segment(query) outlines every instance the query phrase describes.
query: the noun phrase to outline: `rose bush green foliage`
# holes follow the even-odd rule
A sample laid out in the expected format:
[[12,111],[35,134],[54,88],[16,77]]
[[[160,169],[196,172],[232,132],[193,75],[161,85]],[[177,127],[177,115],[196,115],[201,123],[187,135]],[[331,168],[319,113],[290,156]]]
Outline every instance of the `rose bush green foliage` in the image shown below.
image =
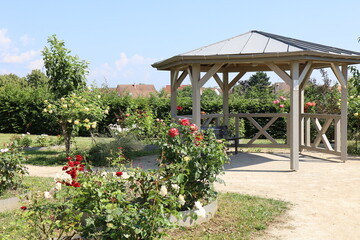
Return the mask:
[[121,122],[125,129],[134,134],[140,139],[156,139],[160,138],[163,133],[164,133],[168,123],[170,122],[170,118],[160,119],[155,117],[153,111],[150,109],[142,110],[137,108],[135,111],[129,110],[124,114],[117,119]]
[[176,187],[164,189],[164,185],[168,186],[168,180],[164,177],[163,170],[154,170],[146,171],[139,169],[127,169],[125,174],[120,164],[116,172],[93,171],[84,165],[85,161],[82,156],[78,155],[74,158],[68,157],[68,164],[63,167],[64,174],[55,177],[56,187],[44,193],[42,197],[38,194],[31,197],[31,204],[23,206],[22,218],[27,220],[26,228],[34,239],[45,239],[66,237],[72,237],[77,233],[88,239],[158,239],[165,235],[165,231],[158,231],[174,226],[168,219],[171,214],[178,216],[178,210],[181,206],[179,199],[179,191]]
[[164,168],[166,175],[170,182],[178,183],[180,187],[180,192],[185,198],[185,202],[184,208],[190,208],[197,200],[210,201],[216,197],[216,192],[214,191],[213,184],[216,181],[222,181],[217,177],[224,172],[224,164],[229,161],[226,151],[225,143],[221,140],[216,139],[215,134],[210,130],[204,131],[200,131],[195,124],[190,124],[189,119],[182,119],[179,124],[172,124],[167,135],[164,136],[159,143],[161,150],[161,155],[159,161],[160,168]]
[[75,132],[76,132],[82,127],[90,131],[96,130],[98,122],[102,120],[108,112],[108,107],[105,106],[101,100],[101,95],[98,95],[95,91],[86,90],[88,91],[75,92],[67,96],[58,99],[53,101],[51,100],[46,100],[45,99],[43,113],[57,121],[61,128],[65,143],[66,149],[66,154],[69,155],[70,151],[71,138]]
[[15,144],[10,144],[8,148],[0,149],[0,194],[8,189],[15,189],[21,184],[23,177],[27,172],[26,167],[23,165],[24,157],[22,153]]
[[87,239],[129,239],[133,240],[148,239],[160,239],[167,233],[163,230],[176,226],[168,219],[172,215],[180,218],[180,210],[194,209],[197,211],[189,217],[205,216],[206,212],[202,205],[217,196],[213,188],[213,183],[218,180],[217,176],[223,172],[223,165],[228,159],[225,150],[225,145],[221,140],[217,140],[211,131],[201,132],[186,119],[181,121],[180,125],[174,124],[167,128],[160,143],[163,144],[159,169],[143,170],[139,168],[125,168],[122,164],[122,149],[118,148],[119,159],[113,161],[118,163],[113,165],[113,172],[91,170],[91,166],[87,165],[85,159],[79,155],[67,158],[68,162],[63,168],[64,173],[55,178],[56,186],[42,196],[38,194],[30,196],[30,202],[22,207],[22,218],[26,220],[27,224],[25,228],[33,239],[45,239],[67,237],[71,237],[78,234]]

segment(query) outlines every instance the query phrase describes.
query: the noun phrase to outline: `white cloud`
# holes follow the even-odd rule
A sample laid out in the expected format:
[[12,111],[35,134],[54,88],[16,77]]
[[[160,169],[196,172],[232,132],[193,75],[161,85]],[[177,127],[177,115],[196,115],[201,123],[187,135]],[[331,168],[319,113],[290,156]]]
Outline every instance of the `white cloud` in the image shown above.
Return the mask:
[[2,62],[7,63],[23,63],[29,61],[38,55],[39,55],[39,51],[31,50],[26,52],[25,52],[18,55],[12,55],[8,53],[4,54],[4,55],[1,60]]
[[0,29],[0,47],[9,47],[7,46],[11,43],[11,39],[6,36],[7,32],[7,29]]
[[10,73],[11,72],[6,69],[0,69],[0,75],[7,74],[8,74]]
[[125,53],[120,53],[120,59],[116,61],[115,60],[115,65],[118,70],[121,70],[128,64],[129,60],[127,57]]
[[154,79],[156,74],[152,73],[157,71],[150,66],[157,60],[152,58],[147,57],[137,54],[129,56],[124,52],[120,53],[120,57],[111,63],[105,63],[100,65],[96,67],[91,68],[88,80],[97,80],[100,84],[105,78],[107,83],[110,87],[114,87],[119,84],[131,84],[136,83],[155,84],[160,84],[158,79]]
[[23,45],[26,46],[30,43],[34,41],[36,39],[34,38],[33,38],[26,34],[24,34],[20,39]]
[[31,61],[28,65],[27,67],[31,70],[36,69],[41,69],[45,66],[44,65],[43,59],[36,59],[38,60]]

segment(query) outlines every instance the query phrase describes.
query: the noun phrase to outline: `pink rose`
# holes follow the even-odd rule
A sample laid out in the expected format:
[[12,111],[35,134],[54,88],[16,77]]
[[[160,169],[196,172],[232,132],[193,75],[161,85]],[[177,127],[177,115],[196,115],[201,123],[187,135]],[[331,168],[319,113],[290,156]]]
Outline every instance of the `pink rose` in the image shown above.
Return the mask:
[[190,126],[190,130],[193,131],[197,131],[198,129],[197,125],[195,124],[191,124]]
[[280,108],[284,108],[286,106],[284,104],[280,104],[279,106]]
[[271,103],[275,104],[279,104],[281,102],[279,100],[275,100]]
[[180,124],[184,126],[186,126],[190,125],[190,123],[189,119],[180,119]]
[[173,138],[178,135],[179,135],[179,132],[177,128],[172,128],[168,131],[170,132],[167,134]]

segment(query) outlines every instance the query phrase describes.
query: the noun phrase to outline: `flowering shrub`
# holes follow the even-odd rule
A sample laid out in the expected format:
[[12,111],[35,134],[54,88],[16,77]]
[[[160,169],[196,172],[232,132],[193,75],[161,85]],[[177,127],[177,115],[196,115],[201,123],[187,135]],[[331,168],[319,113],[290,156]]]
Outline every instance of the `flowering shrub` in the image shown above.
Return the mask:
[[125,174],[120,164],[116,172],[93,171],[83,165],[84,159],[78,155],[73,158],[68,157],[68,163],[63,168],[63,173],[55,178],[56,186],[48,192],[33,195],[30,199],[30,204],[23,206],[23,218],[27,220],[29,232],[33,233],[33,239],[49,239],[53,237],[72,236],[77,233],[88,239],[157,239],[166,234],[161,230],[174,226],[168,219],[171,214],[177,216],[182,203],[178,187],[174,186],[170,188],[166,187],[168,180],[164,178],[163,170],[154,170],[146,171],[139,169],[127,169]]
[[143,110],[138,109],[134,111],[129,111],[125,114],[118,118],[118,122],[120,121],[124,127],[128,129],[130,132],[135,134],[140,140],[148,139],[161,138],[160,134],[164,132],[163,129],[166,128],[166,124],[170,119],[162,119],[156,118],[153,112],[149,109]]
[[42,111],[49,116],[57,121],[61,127],[63,136],[65,141],[66,151],[67,155],[69,155],[70,151],[71,138],[74,131],[78,131],[82,127],[83,127],[90,131],[96,129],[98,121],[102,120],[108,112],[108,108],[104,106],[101,100],[101,96],[91,91],[82,91],[84,92],[73,93],[68,96],[61,97],[61,98],[54,101],[44,100],[45,107]]
[[[160,143],[162,150],[159,169],[145,171],[141,169],[124,168],[121,161],[116,164],[115,172],[94,171],[88,166],[82,156],[67,157],[67,163],[63,168],[63,173],[55,178],[56,186],[42,196],[36,195],[29,205],[24,205],[23,212],[25,219],[28,219],[29,229],[38,234],[42,233],[47,238],[37,238],[31,235],[35,239],[48,239],[52,237],[61,238],[63,233],[70,237],[77,233],[86,239],[158,239],[165,235],[165,231],[158,231],[175,226],[169,219],[170,215],[180,217],[180,210],[194,209],[195,213],[191,217],[205,217],[206,212],[202,204],[212,200],[216,195],[212,184],[218,180],[216,176],[223,172],[223,165],[228,159],[223,142],[216,139],[212,131],[200,132],[197,126],[186,120],[182,120],[180,125],[173,125],[163,134]],[[119,148],[120,154],[123,149]]]
[[11,144],[8,148],[0,149],[0,195],[4,191],[8,189],[16,189],[20,184],[22,180],[23,175],[27,173],[26,167],[23,164],[24,158],[22,153],[17,148],[15,144]]
[[16,135],[12,136],[10,140],[13,143],[18,147],[30,147],[32,143],[32,139],[30,138],[30,134],[28,131],[26,134]]
[[284,96],[280,96],[279,99],[277,99],[271,102],[274,104],[280,109],[280,112],[285,112],[285,108],[287,104],[285,103],[287,103],[286,100],[287,100]]
[[306,102],[304,109],[304,112],[308,113],[313,112],[311,113],[315,113],[315,110],[316,102]]
[[160,168],[164,169],[165,178],[169,179],[168,188],[173,184],[179,184],[179,190],[183,197],[184,202],[183,209],[190,209],[194,207],[195,202],[199,200],[205,202],[210,201],[217,195],[213,187],[213,183],[221,180],[216,177],[223,172],[224,168],[223,166],[229,159],[225,151],[226,147],[222,141],[217,139],[211,130],[203,131],[199,131],[198,127],[194,124],[190,124],[189,119],[181,119],[179,124],[173,124],[168,131],[168,135],[165,135],[159,143],[161,150],[161,155],[159,161]]

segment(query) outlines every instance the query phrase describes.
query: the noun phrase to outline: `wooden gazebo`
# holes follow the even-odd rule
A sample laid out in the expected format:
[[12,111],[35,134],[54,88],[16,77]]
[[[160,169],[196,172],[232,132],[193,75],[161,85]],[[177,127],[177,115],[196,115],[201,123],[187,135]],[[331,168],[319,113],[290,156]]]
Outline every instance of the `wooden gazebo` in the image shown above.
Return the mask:
[[[227,125],[230,117],[234,117],[237,127],[240,118],[248,118],[260,132],[248,143],[243,145],[249,147],[256,146],[263,147],[253,142],[262,134],[272,142],[266,147],[290,147],[290,169],[299,170],[299,152],[304,149],[335,154],[340,156],[342,161],[346,161],[347,157],[347,81],[348,65],[360,63],[360,53],[290,38],[259,31],[251,31],[244,34],[184,53],[153,64],[154,69],[170,71],[171,87],[171,114],[174,118],[178,117],[176,109],[177,103],[177,89],[186,77],[190,78],[192,86],[192,121],[200,126],[201,118],[209,120],[216,118],[222,118],[223,124]],[[290,105],[290,113],[276,114],[249,114],[243,113],[229,114],[228,98],[230,89],[248,72],[255,72],[258,71],[273,71],[285,82],[289,85],[291,90]],[[321,68],[331,68],[340,84],[341,88],[341,115],[310,114],[304,113],[304,88],[313,70]],[[223,92],[223,115],[201,115],[200,102],[200,89],[210,78],[214,78]],[[280,117],[287,118],[288,125],[287,133],[288,141],[284,144],[280,144],[267,133],[267,128]],[[332,144],[327,137],[326,133],[330,125],[334,125],[335,136]],[[262,117],[273,118],[264,126],[260,126],[253,118]],[[310,142],[310,124],[314,124],[317,131],[317,135],[314,141]],[[229,80],[229,73],[235,73],[235,77]]]

